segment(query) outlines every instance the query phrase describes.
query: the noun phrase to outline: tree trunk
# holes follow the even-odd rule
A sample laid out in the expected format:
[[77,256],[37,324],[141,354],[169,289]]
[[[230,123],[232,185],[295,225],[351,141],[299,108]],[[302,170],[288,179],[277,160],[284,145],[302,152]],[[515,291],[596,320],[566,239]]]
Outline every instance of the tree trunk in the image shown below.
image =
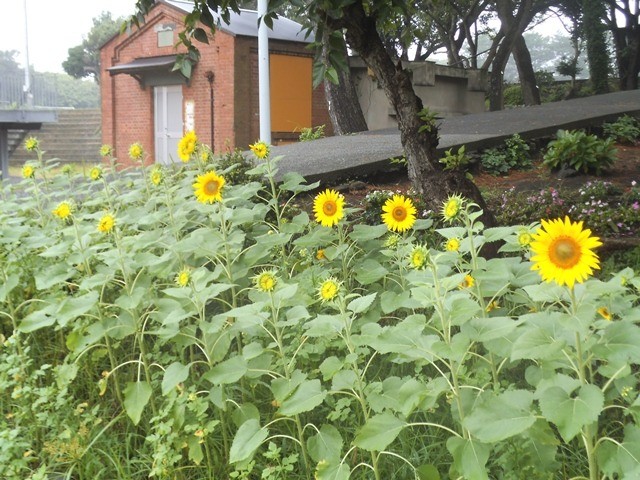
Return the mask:
[[415,94],[409,73],[402,67],[401,63],[395,64],[386,51],[376,28],[375,20],[366,15],[362,2],[356,2],[343,9],[341,20],[332,22],[332,28],[345,28],[346,39],[351,48],[358,53],[366,64],[374,73],[396,112],[401,141],[408,163],[408,174],[417,192],[423,196],[428,208],[435,212],[440,211],[443,203],[451,194],[458,193],[478,204],[483,210],[482,222],[487,226],[495,225],[495,218],[488,209],[476,185],[461,171],[444,171],[437,155],[438,130],[435,124],[429,129],[420,129],[426,125],[419,117],[423,107],[421,99]]
[[619,87],[622,90],[632,90],[638,88],[638,75],[640,71],[640,26],[635,25],[631,27],[616,27],[612,29],[616,55],[616,64],[618,69]]
[[517,68],[525,105],[541,105],[541,99],[532,63],[530,52],[522,35],[519,35],[515,42],[514,46],[513,55]]
[[335,84],[327,80],[324,81],[324,85],[329,113],[335,135],[343,135],[363,131],[367,131],[368,127],[358,99],[354,83],[352,81],[350,72],[338,71],[339,84]]
[[583,0],[583,22],[587,48],[587,53],[591,86],[596,94],[607,93],[609,90],[608,81],[609,59],[606,48],[605,29],[602,22],[606,13],[600,0]]

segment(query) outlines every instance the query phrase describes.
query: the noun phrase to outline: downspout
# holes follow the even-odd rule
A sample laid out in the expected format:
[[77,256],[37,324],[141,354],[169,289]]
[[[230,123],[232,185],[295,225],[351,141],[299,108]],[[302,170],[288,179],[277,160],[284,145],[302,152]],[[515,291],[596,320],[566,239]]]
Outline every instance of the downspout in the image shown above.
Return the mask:
[[213,154],[214,151],[214,88],[213,90],[214,75],[213,71],[210,70],[205,73],[205,75],[209,84],[210,94],[210,133],[211,131],[210,147]]

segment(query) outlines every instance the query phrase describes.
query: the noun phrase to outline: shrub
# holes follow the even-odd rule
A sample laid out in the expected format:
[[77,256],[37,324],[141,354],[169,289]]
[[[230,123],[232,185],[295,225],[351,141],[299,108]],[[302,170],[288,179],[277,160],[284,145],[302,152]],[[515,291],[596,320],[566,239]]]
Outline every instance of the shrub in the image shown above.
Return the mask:
[[457,152],[454,153],[452,149],[445,151],[444,157],[440,159],[440,163],[444,164],[444,170],[466,170],[471,160],[471,159],[466,153],[466,148],[463,144],[462,146],[458,148]]
[[299,141],[301,142],[310,141],[325,137],[324,128],[325,130],[325,125],[321,125],[314,128],[312,127],[303,127],[299,136]]
[[608,137],[613,138],[616,142],[624,144],[635,144],[640,138],[640,122],[634,117],[627,115],[623,115],[614,122],[603,124],[603,133]]
[[241,184],[246,183],[256,178],[255,175],[249,174],[250,170],[254,168],[254,165],[250,159],[245,156],[239,148],[220,155],[214,156],[212,160],[212,164],[223,173],[228,181],[234,184]]
[[611,139],[600,139],[596,136],[580,130],[569,131],[565,130],[559,130],[556,139],[549,142],[543,161],[544,165],[552,169],[558,169],[565,166],[584,173],[594,173],[598,175],[604,170],[613,164],[616,159],[616,150]]
[[531,158],[529,153],[530,149],[529,145],[523,140],[519,134],[515,134],[506,140],[504,146],[485,150],[481,157],[481,165],[484,170],[493,175],[505,174],[514,169],[522,170],[531,168],[532,164]]

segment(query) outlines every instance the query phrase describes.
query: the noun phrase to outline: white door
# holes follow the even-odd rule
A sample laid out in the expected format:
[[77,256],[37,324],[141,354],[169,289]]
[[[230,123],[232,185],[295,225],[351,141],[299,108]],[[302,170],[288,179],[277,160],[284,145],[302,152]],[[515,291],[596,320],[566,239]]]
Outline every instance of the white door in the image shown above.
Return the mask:
[[155,123],[155,141],[156,163],[167,164],[178,161],[177,146],[183,135],[182,92],[182,85],[176,85],[174,86],[160,86],[154,87]]

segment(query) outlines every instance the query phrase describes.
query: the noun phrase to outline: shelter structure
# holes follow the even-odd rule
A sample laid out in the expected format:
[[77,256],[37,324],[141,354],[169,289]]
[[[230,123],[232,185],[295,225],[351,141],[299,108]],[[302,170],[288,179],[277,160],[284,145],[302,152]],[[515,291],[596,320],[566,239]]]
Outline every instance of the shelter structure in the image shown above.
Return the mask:
[[[184,133],[194,129],[200,141],[209,145],[217,152],[238,148],[244,149],[259,138],[258,51],[258,13],[245,9],[238,13],[230,12],[229,25],[222,21],[208,44],[199,43],[200,58],[188,79],[173,68],[178,54],[187,52],[183,46],[176,46],[184,26],[184,18],[192,9],[192,3],[178,0],[160,0],[149,12],[140,28],[114,36],[101,47],[101,64],[102,140],[113,147],[118,160],[126,163],[129,146],[137,141],[141,143],[147,155],[147,162],[168,163],[178,161],[177,144]],[[322,85],[314,89],[312,80],[313,54],[307,47],[312,39],[305,37],[298,23],[281,17],[275,19],[269,33],[272,144],[276,145],[296,140],[302,128],[326,125],[330,135],[330,121]]]

